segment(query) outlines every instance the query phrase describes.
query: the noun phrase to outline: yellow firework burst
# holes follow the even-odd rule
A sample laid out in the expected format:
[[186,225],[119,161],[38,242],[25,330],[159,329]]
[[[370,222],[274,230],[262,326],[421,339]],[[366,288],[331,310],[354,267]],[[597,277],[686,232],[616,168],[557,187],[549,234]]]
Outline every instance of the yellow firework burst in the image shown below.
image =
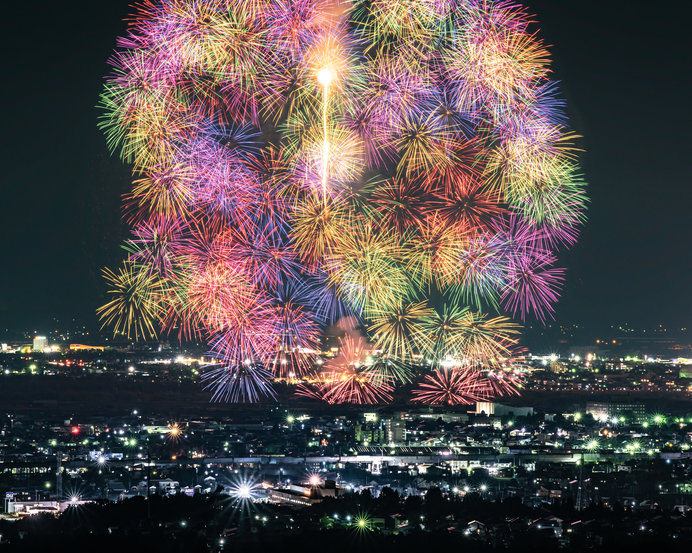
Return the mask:
[[135,340],[153,338],[157,336],[155,326],[158,322],[162,313],[159,303],[161,298],[162,282],[155,276],[144,270],[140,270],[131,263],[123,263],[116,273],[108,269],[104,269],[103,274],[109,286],[108,293],[112,299],[106,304],[98,309],[97,313],[103,323],[102,327],[109,326],[113,328],[115,335],[122,334]]
[[483,363],[494,364],[499,360],[511,356],[512,348],[517,345],[520,326],[507,317],[499,316],[491,318],[481,313],[470,311],[465,312],[463,319],[458,326],[459,333],[460,355],[469,362],[473,364]]
[[295,210],[295,224],[293,228],[292,238],[302,259],[309,263],[315,263],[326,256],[334,254],[336,246],[347,227],[347,212],[343,203],[330,201],[326,202],[316,194],[312,194],[302,201],[297,202]]
[[426,301],[394,306],[387,308],[374,310],[371,316],[372,323],[368,329],[376,341],[376,348],[382,350],[386,355],[391,356],[403,361],[410,361],[415,352],[423,352],[429,350],[429,341],[425,332],[424,321],[434,315],[434,311],[428,305]]
[[391,234],[376,231],[372,222],[353,217],[341,235],[331,256],[326,259],[330,280],[334,283],[357,311],[367,314],[376,306],[381,307],[397,305],[409,292],[407,278],[398,261],[401,255],[400,246]]

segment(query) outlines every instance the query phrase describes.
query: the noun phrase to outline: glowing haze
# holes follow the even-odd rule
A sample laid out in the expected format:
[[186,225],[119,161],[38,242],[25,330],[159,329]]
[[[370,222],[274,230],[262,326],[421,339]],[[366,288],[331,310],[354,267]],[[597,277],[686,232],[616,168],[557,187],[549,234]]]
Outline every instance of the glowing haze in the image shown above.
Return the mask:
[[[215,399],[252,402],[273,394],[272,383],[279,380],[300,384],[297,392],[333,403],[390,401],[396,385],[421,382],[412,397],[425,403],[460,404],[517,390],[518,319],[551,317],[565,272],[555,265],[558,251],[576,242],[587,199],[556,85],[550,81],[549,56],[525,10],[513,3],[478,0],[370,0],[338,5],[312,0],[168,1],[139,3],[126,36],[119,39],[101,100],[101,124],[110,145],[133,168],[134,182],[124,206],[133,237],[124,244],[128,255],[120,268],[106,271],[112,300],[98,310],[105,325],[138,340],[162,332],[206,340],[216,361],[204,375]],[[338,358],[323,365],[317,355],[326,327],[349,320]]]

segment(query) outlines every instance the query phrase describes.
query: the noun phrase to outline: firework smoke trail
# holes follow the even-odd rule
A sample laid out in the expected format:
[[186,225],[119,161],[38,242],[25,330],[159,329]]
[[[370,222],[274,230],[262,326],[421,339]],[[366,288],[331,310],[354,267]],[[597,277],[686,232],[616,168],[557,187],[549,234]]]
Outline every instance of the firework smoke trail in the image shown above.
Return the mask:
[[[120,269],[104,271],[110,299],[97,313],[117,335],[150,340],[162,332],[208,342],[214,362],[203,377],[215,400],[255,401],[274,396],[272,382],[304,380],[301,390],[330,402],[389,402],[395,385],[420,379],[423,365],[433,367],[424,382],[449,390],[454,402],[517,390],[518,382],[501,364],[516,354],[520,327],[507,317],[547,319],[552,316],[566,272],[555,264],[560,250],[573,245],[585,220],[586,189],[556,83],[550,81],[549,54],[526,11],[513,2],[502,0],[356,0],[344,4],[333,0],[146,0],[137,4],[125,36],[119,39],[102,95],[100,124],[110,148],[133,167],[133,188],[125,197],[125,218],[134,231],[125,245],[126,258]],[[347,343],[341,364],[314,374],[322,337],[329,326],[346,318],[364,332],[370,360],[356,363]],[[455,363],[457,373],[442,367],[442,361]]]

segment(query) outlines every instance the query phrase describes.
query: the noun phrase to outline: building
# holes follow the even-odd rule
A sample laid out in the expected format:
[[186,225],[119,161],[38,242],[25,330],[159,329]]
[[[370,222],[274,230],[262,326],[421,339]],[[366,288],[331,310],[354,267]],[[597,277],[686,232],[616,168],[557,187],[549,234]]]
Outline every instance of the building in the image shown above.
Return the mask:
[[48,349],[48,344],[46,336],[35,336],[33,340],[33,348],[32,346],[33,351],[43,352]]
[[404,419],[387,419],[385,422],[385,427],[388,444],[402,444],[406,442],[406,425]]
[[586,409],[586,413],[592,415],[595,419],[603,421],[623,418],[628,422],[642,423],[647,419],[644,403],[631,401],[610,401],[608,402],[587,402]]
[[359,422],[354,427],[354,436],[356,441],[364,445],[373,444],[382,444],[387,443],[387,435],[384,421],[374,421],[372,422]]
[[16,501],[13,492],[7,492],[5,498],[5,506],[4,510],[6,514],[12,515],[23,516],[32,515],[46,512],[56,514],[62,512],[67,505],[67,503],[64,505],[57,501]]
[[95,346],[80,344],[70,344],[69,347],[70,351],[105,351],[105,346]]
[[484,414],[489,416],[495,414],[495,406],[493,402],[481,401],[476,402],[475,410],[475,414],[479,415]]
[[525,406],[511,406],[495,403],[493,408],[494,410],[494,414],[501,417],[508,416],[522,417],[531,416],[535,415],[535,411],[533,407]]
[[326,480],[322,486],[299,485],[291,484],[286,487],[273,489],[270,490],[267,500],[270,503],[294,507],[298,508],[310,506],[320,502],[326,497],[338,498],[343,496],[345,492],[345,488],[336,485],[335,480]]

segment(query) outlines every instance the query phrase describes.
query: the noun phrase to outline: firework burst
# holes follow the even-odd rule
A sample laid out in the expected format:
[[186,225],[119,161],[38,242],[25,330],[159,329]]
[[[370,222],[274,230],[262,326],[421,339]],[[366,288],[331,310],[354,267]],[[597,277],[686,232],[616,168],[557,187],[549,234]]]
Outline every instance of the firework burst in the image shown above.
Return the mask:
[[395,378],[407,374],[400,370],[385,370],[380,364],[374,364],[371,357],[373,353],[372,348],[361,336],[347,334],[339,340],[339,355],[334,359],[328,361],[319,375],[317,381],[312,386],[304,386],[297,391],[301,395],[319,399],[334,404],[350,403],[355,404],[371,404],[391,401]]
[[490,395],[491,390],[482,379],[479,372],[473,369],[444,368],[435,370],[432,374],[426,375],[422,383],[413,392],[413,401],[425,403],[431,405],[442,405],[453,406],[463,404],[468,404],[487,399]]
[[[136,6],[125,36],[118,40],[100,102],[100,120],[109,148],[132,166],[134,186],[125,197],[125,218],[132,228],[122,267],[104,272],[110,298],[97,314],[120,336],[151,340],[162,332],[208,342],[214,360],[202,378],[215,400],[254,401],[273,396],[273,381],[302,382],[300,390],[329,402],[373,403],[391,400],[395,383],[413,382],[427,360],[435,372],[421,385],[444,390],[441,403],[454,404],[518,389],[503,363],[515,354],[519,327],[506,316],[544,321],[552,315],[565,272],[554,265],[561,248],[573,246],[585,218],[586,192],[576,159],[578,151],[550,72],[549,54],[523,8],[506,0],[358,0],[345,4],[319,0],[146,0]],[[323,336],[330,325],[344,319],[367,335],[343,337],[339,356],[315,373]],[[436,396],[419,393],[416,400],[432,402]],[[441,368],[450,361],[457,369]]]

